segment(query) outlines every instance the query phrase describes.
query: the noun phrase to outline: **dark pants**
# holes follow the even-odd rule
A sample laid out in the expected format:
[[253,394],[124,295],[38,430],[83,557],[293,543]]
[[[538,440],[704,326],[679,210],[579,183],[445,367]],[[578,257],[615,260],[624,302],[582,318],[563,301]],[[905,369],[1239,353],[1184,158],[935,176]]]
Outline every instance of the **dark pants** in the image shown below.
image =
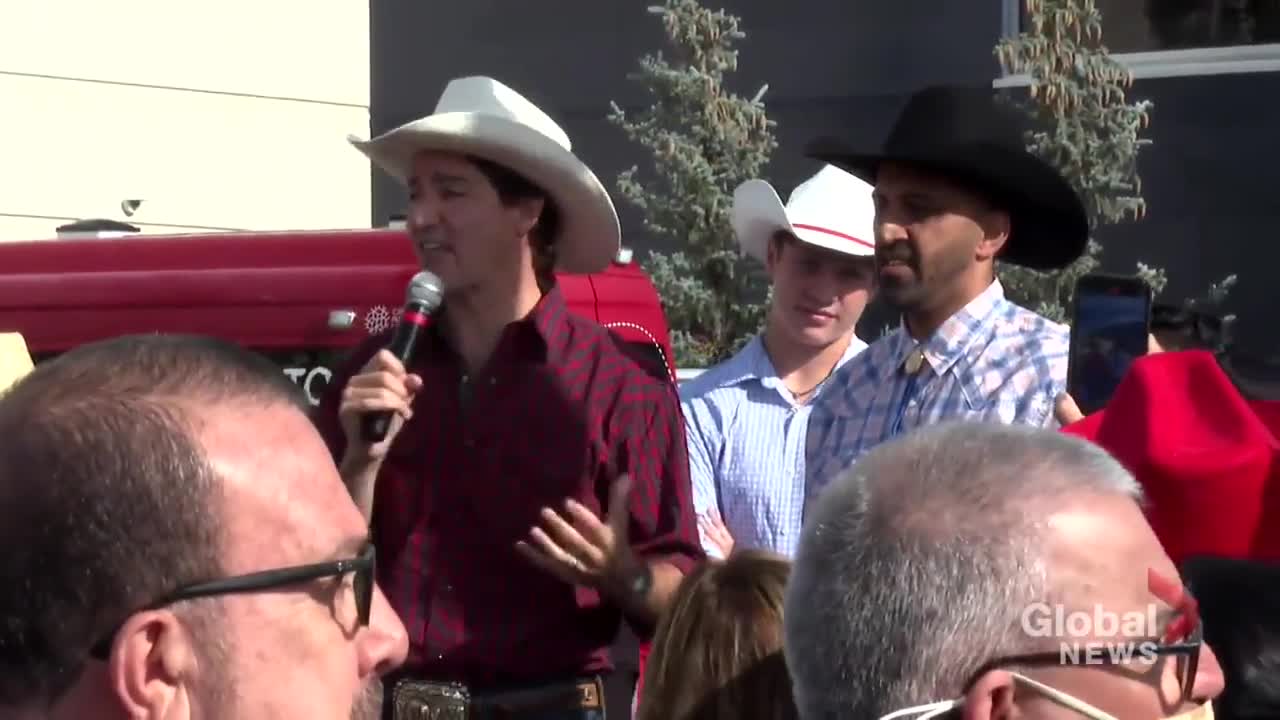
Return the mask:
[[605,677],[605,705],[611,720],[629,720],[637,681],[639,674],[638,655],[640,640],[632,631],[627,622],[621,623],[619,634],[610,650],[615,670]]

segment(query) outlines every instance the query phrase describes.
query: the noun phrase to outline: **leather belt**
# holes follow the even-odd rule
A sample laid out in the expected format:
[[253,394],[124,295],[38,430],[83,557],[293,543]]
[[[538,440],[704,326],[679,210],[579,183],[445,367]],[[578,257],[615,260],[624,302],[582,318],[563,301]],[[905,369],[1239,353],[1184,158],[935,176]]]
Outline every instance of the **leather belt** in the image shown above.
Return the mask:
[[603,682],[598,676],[584,679],[517,689],[473,693],[464,685],[453,683],[442,683],[405,678],[395,683],[392,692],[392,720],[517,720],[522,717],[557,711],[602,709],[604,702]]

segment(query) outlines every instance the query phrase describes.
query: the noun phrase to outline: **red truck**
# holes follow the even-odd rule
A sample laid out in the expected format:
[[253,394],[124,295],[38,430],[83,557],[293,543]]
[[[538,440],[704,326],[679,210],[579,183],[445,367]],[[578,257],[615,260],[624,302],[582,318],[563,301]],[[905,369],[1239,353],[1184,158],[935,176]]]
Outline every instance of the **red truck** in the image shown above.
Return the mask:
[[[393,324],[403,303],[405,286],[417,268],[409,240],[401,229],[360,230],[69,237],[39,241],[0,243],[0,331],[21,331],[37,363],[85,342],[127,333],[176,331],[228,338],[271,357],[316,403],[341,356],[367,337]],[[613,329],[652,372],[675,377],[668,329],[655,288],[625,249],[613,266],[595,275],[560,275],[559,282],[571,311]]]

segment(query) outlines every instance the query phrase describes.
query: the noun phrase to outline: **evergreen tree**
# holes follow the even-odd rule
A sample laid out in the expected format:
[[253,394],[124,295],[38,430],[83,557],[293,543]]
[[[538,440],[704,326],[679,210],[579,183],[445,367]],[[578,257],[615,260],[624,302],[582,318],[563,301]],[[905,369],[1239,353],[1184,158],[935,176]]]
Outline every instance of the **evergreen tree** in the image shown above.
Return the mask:
[[1222,334],[1215,349],[1220,350],[1224,349],[1231,343],[1231,328],[1236,316],[1225,312],[1224,308],[1225,302],[1230,291],[1237,281],[1237,275],[1231,274],[1222,280],[1211,284],[1203,296],[1189,300],[1184,304],[1189,309],[1220,317],[1222,321]]
[[642,212],[647,233],[679,249],[670,253],[652,252],[641,262],[650,275],[663,302],[679,367],[707,367],[729,357],[760,329],[767,306],[768,285],[759,265],[741,255],[729,222],[733,190],[743,181],[761,176],[776,145],[772,123],[761,101],[767,86],[750,99],[729,91],[725,77],[736,70],[738,53],[734,45],[744,37],[739,18],[703,7],[697,0],[669,0],[648,10],[661,19],[669,45],[669,56],[659,52],[643,57],[631,78],[646,87],[651,104],[632,116],[612,102],[609,118],[630,140],[645,147],[652,162],[652,178],[642,179],[638,166],[622,172],[618,179],[618,192]]
[[[1138,136],[1147,125],[1152,105],[1149,101],[1128,102],[1127,94],[1133,80],[1130,72],[1110,57],[1102,42],[1102,17],[1093,0],[1024,0],[1025,11],[1030,27],[1016,37],[1005,38],[997,45],[996,54],[1006,72],[1030,76],[1029,97],[1013,100],[1031,114],[1036,128],[1028,139],[1029,149],[1058,168],[1081,196],[1089,218],[1091,235],[1085,254],[1069,267],[1053,272],[1040,272],[1001,263],[998,274],[1011,299],[1053,320],[1066,321],[1069,317],[1071,296],[1078,278],[1097,269],[1101,247],[1091,234],[1099,225],[1141,219],[1145,212],[1137,168],[1138,151],[1151,142]],[[1158,294],[1166,283],[1164,271],[1139,264],[1137,270]]]
[[[1028,75],[1030,79],[1028,98],[1012,99],[1031,114],[1037,128],[1028,139],[1028,148],[1057,167],[1082,197],[1089,217],[1091,234],[1085,254],[1069,267],[1054,272],[1038,272],[1001,263],[999,274],[1010,298],[1056,321],[1068,321],[1074,284],[1082,276],[1098,269],[1101,246],[1091,235],[1100,225],[1142,220],[1146,209],[1137,168],[1139,150],[1152,142],[1139,136],[1150,122],[1151,101],[1130,102],[1127,96],[1133,81],[1132,74],[1110,56],[1103,42],[1103,17],[1093,0],[1023,0],[1028,28],[1016,37],[1002,39],[994,52],[1007,73]],[[1234,281],[1234,275],[1210,287],[1207,300],[1187,301],[1187,305],[1220,306]],[[1168,280],[1164,270],[1138,263],[1136,270],[1159,295]]]

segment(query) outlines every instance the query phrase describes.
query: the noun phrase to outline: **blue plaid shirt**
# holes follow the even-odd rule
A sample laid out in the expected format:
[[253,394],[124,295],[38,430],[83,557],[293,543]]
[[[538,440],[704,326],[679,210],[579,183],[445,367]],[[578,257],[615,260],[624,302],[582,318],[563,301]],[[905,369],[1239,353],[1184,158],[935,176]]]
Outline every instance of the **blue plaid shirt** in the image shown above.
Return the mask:
[[[734,356],[681,385],[680,391],[687,435],[690,472],[695,510],[701,517],[717,512],[734,540],[735,547],[768,549],[789,556],[794,553],[801,525],[805,498],[804,451],[808,417],[813,404],[829,386],[834,373],[818,388],[809,403],[799,406],[778,375],[758,335]],[[837,365],[842,366],[868,346],[855,336]],[[707,554],[718,557],[718,550],[702,535],[702,543]]]
[[[1055,428],[1054,406],[1056,397],[1065,391],[1070,329],[1008,301],[998,280],[948,320],[926,341],[918,345],[902,326],[877,341],[842,368],[815,403],[808,428],[806,455],[806,495],[810,499],[838,474],[878,444],[919,427],[952,419],[975,419]],[[907,372],[908,358],[918,349],[924,360],[915,374]]]

